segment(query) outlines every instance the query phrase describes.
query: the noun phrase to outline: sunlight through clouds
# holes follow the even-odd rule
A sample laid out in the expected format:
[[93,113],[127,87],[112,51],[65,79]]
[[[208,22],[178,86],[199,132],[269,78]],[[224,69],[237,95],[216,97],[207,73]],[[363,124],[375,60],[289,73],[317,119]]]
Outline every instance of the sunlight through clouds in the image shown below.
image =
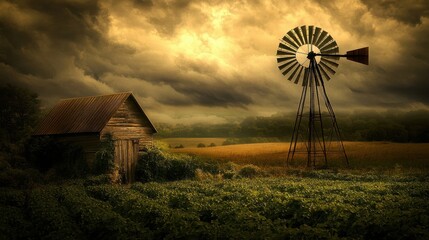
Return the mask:
[[307,25],[318,26],[327,31],[337,41],[341,53],[366,46],[370,46],[370,66],[363,66],[341,59],[336,75],[327,84],[328,93],[336,109],[340,111],[352,111],[356,109],[405,109],[428,108],[429,96],[423,89],[429,88],[429,83],[425,77],[429,64],[429,55],[426,47],[429,43],[429,4],[420,0],[397,1],[337,0],[297,0],[231,1],[223,0],[201,1],[165,0],[87,1],[63,1],[53,2],[46,0],[32,1],[20,0],[0,2],[0,76],[2,82],[18,84],[38,92],[45,105],[49,105],[61,98],[125,91],[133,91],[140,100],[150,116],[154,115],[157,122],[179,120],[182,116],[187,122],[210,121],[234,121],[249,116],[268,115],[280,112],[295,112],[301,87],[291,83],[283,77],[278,70],[275,56],[279,40],[288,31],[296,26]]

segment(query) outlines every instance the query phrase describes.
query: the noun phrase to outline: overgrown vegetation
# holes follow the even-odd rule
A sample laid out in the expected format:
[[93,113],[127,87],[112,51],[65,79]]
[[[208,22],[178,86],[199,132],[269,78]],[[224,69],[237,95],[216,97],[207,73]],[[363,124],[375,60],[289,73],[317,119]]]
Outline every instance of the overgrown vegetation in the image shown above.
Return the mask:
[[139,159],[136,168],[136,179],[143,182],[156,181],[169,181],[187,179],[191,179],[195,177],[195,171],[199,169],[210,174],[215,174],[220,171],[220,167],[218,163],[211,161],[204,161],[194,156],[179,154],[173,154],[166,152],[155,146],[156,147],[149,147]]
[[285,239],[429,239],[429,231],[427,227],[429,223],[428,179],[421,179],[388,177],[382,180],[376,175],[363,178],[351,175],[340,175],[323,171],[323,178],[314,177],[270,178],[243,179],[223,181],[215,180],[207,181],[180,181],[164,183],[136,183],[127,188],[116,185],[87,185],[77,180],[58,186],[41,186],[31,191],[7,188],[0,188],[0,209],[2,213],[0,220],[0,231],[3,239],[49,238],[92,239],[256,239],[264,238]]
[[107,134],[105,135],[104,135],[99,147],[98,150],[95,155],[94,172],[96,174],[101,174],[112,173],[115,169],[114,156],[115,158],[115,147],[113,137],[111,134]]
[[26,146],[27,150],[26,158],[32,165],[44,173],[50,171],[52,174],[62,178],[74,178],[86,176],[90,171],[89,167],[84,155],[84,152],[81,146],[63,142],[59,142],[54,139],[55,138],[43,136],[44,137],[35,137],[30,140]]

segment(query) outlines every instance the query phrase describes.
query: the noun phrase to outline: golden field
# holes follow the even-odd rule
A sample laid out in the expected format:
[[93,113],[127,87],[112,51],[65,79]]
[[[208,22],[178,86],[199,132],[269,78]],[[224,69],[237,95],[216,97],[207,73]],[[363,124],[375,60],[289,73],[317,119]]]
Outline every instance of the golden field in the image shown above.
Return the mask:
[[[421,143],[417,144],[405,143],[371,142],[346,142],[344,143],[350,164],[350,169],[365,169],[378,168],[387,169],[400,168],[429,170],[429,143]],[[200,142],[204,143],[204,139],[176,138],[176,142],[182,141],[186,148],[176,149],[170,149],[171,152],[178,153],[184,153],[194,155],[221,162],[233,162],[240,165],[247,164],[252,164],[265,168],[286,166],[286,160],[289,147],[289,143],[284,142],[280,143],[266,143],[244,144],[201,148],[193,147]],[[344,164],[338,160],[331,158],[327,165],[343,168]],[[299,161],[301,155],[296,155],[294,163],[298,165],[306,165]],[[186,142],[196,143],[185,145]]]

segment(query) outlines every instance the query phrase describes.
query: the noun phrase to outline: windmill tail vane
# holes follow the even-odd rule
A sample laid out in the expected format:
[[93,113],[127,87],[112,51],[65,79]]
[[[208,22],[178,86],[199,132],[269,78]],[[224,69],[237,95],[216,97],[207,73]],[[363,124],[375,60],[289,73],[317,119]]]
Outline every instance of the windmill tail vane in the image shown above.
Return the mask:
[[310,26],[301,26],[293,29],[286,33],[280,41],[277,51],[277,59],[278,67],[281,72],[288,80],[297,84],[301,82],[303,87],[299,103],[295,122],[291,141],[287,158],[287,165],[291,164],[297,159],[296,155],[302,155],[301,160],[306,160],[307,167],[315,168],[328,166],[328,159],[335,159],[335,155],[342,157],[345,165],[349,165],[348,159],[341,136],[333,108],[327,94],[324,82],[326,80],[330,80],[335,73],[340,58],[344,57],[348,60],[367,65],[369,64],[369,47],[349,51],[345,54],[339,54],[339,48],[335,40],[325,31],[318,27]]

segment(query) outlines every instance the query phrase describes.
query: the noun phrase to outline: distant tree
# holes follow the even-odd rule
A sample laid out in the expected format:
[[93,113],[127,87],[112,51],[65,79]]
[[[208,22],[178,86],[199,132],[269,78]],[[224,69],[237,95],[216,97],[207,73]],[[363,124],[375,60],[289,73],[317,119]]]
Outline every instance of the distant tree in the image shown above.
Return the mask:
[[214,143],[210,143],[209,147],[215,147],[217,145]]
[[22,145],[29,137],[38,119],[40,112],[38,95],[26,89],[14,86],[9,84],[4,86],[0,86],[0,151],[5,152],[12,155],[17,153]]
[[198,149],[199,148],[203,148],[207,146],[203,143],[201,143],[197,144]]

